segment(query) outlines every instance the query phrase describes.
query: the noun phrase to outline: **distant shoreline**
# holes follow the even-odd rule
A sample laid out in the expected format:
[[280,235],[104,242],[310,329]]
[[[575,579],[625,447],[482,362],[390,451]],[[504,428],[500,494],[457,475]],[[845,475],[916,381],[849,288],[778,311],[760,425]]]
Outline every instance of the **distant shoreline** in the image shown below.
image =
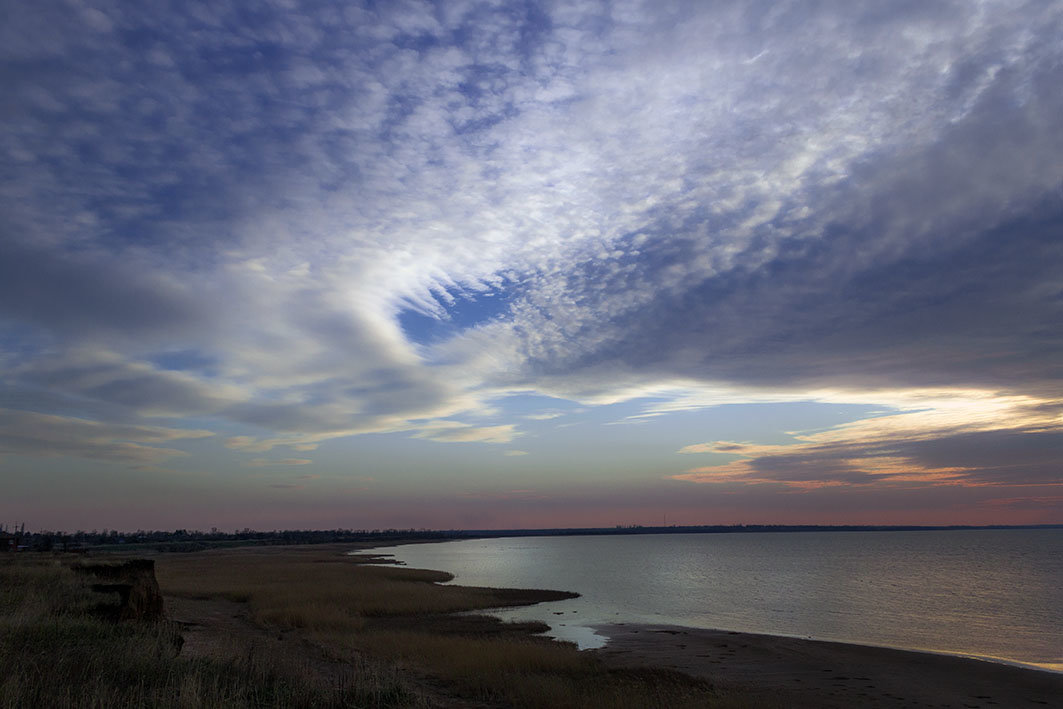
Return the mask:
[[1063,529],[1063,524],[1011,525],[783,525],[755,524],[751,525],[686,525],[648,526],[638,525],[601,528],[562,528],[483,530],[441,530],[446,540],[461,539],[536,536],[583,536],[608,535],[730,533],[780,533],[803,532],[884,532],[929,531],[1029,530]]
[[1063,524],[1009,525],[816,525],[739,524],[735,525],[664,525],[660,526],[620,525],[613,527],[512,529],[375,529],[277,530],[263,531],[247,529],[231,532],[190,530],[121,532],[113,530],[86,532],[43,531],[10,533],[0,528],[0,546],[19,551],[49,551],[192,552],[206,549],[269,545],[328,544],[365,544],[374,546],[484,538],[547,536],[771,533],[834,532],[974,531],[981,530],[1042,530],[1063,529]]

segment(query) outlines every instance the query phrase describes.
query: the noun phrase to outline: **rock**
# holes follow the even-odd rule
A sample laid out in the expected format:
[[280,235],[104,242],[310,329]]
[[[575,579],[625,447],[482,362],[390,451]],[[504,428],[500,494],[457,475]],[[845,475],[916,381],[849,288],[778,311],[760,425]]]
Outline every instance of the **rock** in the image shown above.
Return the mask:
[[76,571],[93,577],[101,582],[91,585],[94,591],[105,593],[118,592],[120,601],[115,613],[117,620],[128,620],[146,622],[155,622],[163,619],[163,599],[154,573],[154,559],[133,559],[129,560],[108,562],[83,562],[72,567]]

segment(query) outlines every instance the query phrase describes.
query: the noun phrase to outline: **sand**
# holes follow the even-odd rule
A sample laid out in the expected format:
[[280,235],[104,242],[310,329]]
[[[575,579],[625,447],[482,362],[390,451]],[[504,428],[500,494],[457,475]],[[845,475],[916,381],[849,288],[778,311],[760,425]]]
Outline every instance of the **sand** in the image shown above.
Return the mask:
[[708,680],[724,692],[748,699],[750,707],[830,708],[835,707],[1021,707],[1027,709],[1042,707],[1063,707],[1063,674],[952,656],[848,644],[670,626],[616,624],[594,628],[610,639],[606,647],[596,651],[610,664],[620,667],[650,665],[672,669]]

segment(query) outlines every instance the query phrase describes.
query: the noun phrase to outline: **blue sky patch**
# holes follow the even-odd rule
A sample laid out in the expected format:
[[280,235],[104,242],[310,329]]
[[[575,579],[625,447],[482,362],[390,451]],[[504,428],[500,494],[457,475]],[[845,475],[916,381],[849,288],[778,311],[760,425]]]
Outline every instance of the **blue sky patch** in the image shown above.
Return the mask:
[[517,294],[513,291],[496,290],[480,293],[471,293],[454,289],[447,289],[454,299],[450,304],[441,299],[436,299],[445,312],[444,318],[436,318],[412,309],[406,309],[400,312],[398,318],[402,330],[411,341],[421,345],[427,345],[444,340],[466,329],[489,322],[505,315]]

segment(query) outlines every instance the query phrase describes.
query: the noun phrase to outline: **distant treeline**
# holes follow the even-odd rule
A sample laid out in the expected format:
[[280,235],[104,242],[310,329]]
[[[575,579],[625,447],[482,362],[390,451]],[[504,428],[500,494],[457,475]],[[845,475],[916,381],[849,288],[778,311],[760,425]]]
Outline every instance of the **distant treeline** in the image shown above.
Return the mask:
[[415,541],[453,538],[453,533],[421,529],[377,529],[285,530],[261,531],[247,528],[229,533],[213,528],[208,532],[199,530],[147,531],[123,532],[109,529],[87,531],[79,530],[73,533],[46,531],[19,534],[17,545],[20,550],[41,551],[115,550],[128,549],[153,549],[157,551],[190,551],[227,546],[341,543],[346,542],[386,542],[398,539]]
[[122,532],[110,529],[86,531],[81,530],[71,533],[46,531],[12,534],[5,534],[19,550],[52,551],[151,549],[158,551],[190,551],[227,546],[307,544],[358,542],[428,541],[454,539],[538,536],[729,533],[924,531],[1012,529],[1061,529],[1063,525],[990,525],[984,526],[880,525],[740,525],[646,526],[638,525],[594,528],[500,529],[474,530],[378,529],[290,530],[259,531],[248,528],[228,533],[214,528],[209,531],[191,530]]

